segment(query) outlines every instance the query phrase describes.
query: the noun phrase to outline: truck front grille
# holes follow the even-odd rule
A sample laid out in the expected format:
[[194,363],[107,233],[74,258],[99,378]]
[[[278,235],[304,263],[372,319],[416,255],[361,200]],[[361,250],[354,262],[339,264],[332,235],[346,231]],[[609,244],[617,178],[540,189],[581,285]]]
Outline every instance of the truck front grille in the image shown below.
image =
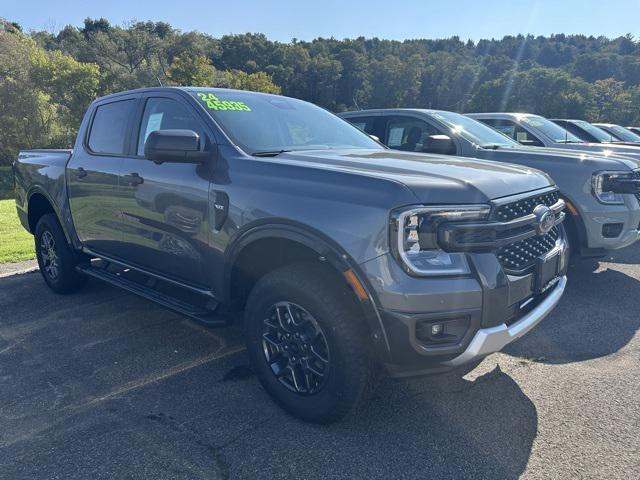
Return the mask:
[[509,221],[531,214],[536,206],[541,205],[545,205],[549,207],[556,203],[559,199],[559,195],[557,191],[554,191],[540,195],[530,197],[497,207],[495,213],[496,219],[504,222]]
[[499,261],[505,270],[517,271],[526,269],[534,265],[537,258],[552,250],[555,246],[559,235],[559,231],[558,227],[554,227],[550,232],[543,236],[536,236],[515,242],[501,248],[497,252],[497,256]]
[[[526,273],[535,265],[537,258],[545,255],[555,248],[561,232],[560,223],[565,215],[563,211],[564,203],[560,198],[557,190],[522,198],[517,197],[510,202],[508,198],[496,201],[491,216],[484,222],[453,222],[440,225],[438,232],[438,243],[448,251],[491,252],[495,254],[505,272],[519,275]],[[555,225],[545,234],[539,234],[539,220],[533,210],[540,205],[548,206],[556,215]]]

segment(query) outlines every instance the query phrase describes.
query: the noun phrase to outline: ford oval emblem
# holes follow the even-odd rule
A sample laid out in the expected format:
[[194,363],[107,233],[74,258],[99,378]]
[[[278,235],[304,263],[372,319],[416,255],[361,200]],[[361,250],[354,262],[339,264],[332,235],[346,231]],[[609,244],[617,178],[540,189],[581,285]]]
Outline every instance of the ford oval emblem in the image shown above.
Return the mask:
[[544,205],[538,205],[533,212],[536,218],[537,225],[536,226],[536,230],[539,235],[543,235],[547,233],[555,226],[556,220],[556,216],[554,212],[548,207]]

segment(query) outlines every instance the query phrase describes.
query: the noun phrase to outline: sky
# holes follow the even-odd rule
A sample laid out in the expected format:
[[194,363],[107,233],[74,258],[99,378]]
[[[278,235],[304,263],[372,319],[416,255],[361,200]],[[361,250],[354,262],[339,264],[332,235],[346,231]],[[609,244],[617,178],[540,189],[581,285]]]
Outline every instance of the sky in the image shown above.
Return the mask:
[[445,38],[457,35],[463,39],[501,38],[506,35],[526,34],[545,35],[560,33],[615,37],[629,33],[640,38],[640,0],[474,0],[385,0],[321,0],[312,2],[303,0],[274,0],[270,1],[248,0],[104,0],[100,1],[60,0],[0,0],[0,16],[19,23],[26,30],[40,30],[57,31],[66,25],[81,26],[85,17],[106,18],[113,24],[119,25],[132,20],[164,21],[183,31],[196,30],[216,37],[232,33],[259,32],[273,40],[288,42],[292,39],[307,40],[319,37],[354,38],[359,36],[401,40],[415,38]]

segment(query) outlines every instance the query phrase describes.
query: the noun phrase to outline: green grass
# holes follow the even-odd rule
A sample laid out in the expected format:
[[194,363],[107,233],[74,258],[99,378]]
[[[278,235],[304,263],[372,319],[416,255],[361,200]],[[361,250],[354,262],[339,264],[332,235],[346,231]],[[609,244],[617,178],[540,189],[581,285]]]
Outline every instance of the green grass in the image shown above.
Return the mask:
[[0,200],[13,198],[13,177],[12,170],[10,166],[0,166]]
[[0,200],[0,263],[16,262],[35,258],[34,245],[33,237],[24,229],[20,223],[16,212],[15,201],[11,199]]

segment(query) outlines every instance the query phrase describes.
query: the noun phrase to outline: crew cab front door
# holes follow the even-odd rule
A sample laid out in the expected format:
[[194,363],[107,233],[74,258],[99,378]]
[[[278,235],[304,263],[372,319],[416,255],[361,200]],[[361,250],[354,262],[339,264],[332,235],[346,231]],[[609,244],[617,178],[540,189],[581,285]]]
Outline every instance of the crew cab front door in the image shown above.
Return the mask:
[[207,286],[206,252],[208,239],[208,197],[211,166],[206,163],[187,163],[179,160],[156,163],[144,157],[144,144],[150,133],[157,130],[181,129],[195,131],[200,137],[201,149],[212,149],[204,125],[190,105],[177,95],[155,93],[143,97],[139,108],[132,146],[132,154],[123,160],[119,184],[119,191],[124,222],[124,240],[128,247],[123,256],[127,263],[160,275],[195,286]]

